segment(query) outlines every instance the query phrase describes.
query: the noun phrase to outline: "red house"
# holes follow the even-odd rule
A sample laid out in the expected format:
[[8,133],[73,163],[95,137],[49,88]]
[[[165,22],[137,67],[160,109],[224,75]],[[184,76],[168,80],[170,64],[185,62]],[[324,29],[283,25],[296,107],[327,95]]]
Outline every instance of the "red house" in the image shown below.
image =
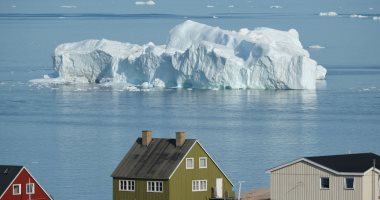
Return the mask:
[[0,165],[0,200],[53,200],[52,198],[42,187],[26,168],[22,166],[16,166]]

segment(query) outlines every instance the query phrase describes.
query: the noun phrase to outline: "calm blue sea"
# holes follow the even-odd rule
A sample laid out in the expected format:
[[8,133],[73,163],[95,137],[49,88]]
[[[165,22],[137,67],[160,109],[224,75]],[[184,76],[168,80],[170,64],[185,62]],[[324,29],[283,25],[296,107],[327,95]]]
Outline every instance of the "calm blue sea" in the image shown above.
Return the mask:
[[[112,199],[112,180],[110,174],[144,128],[152,130],[155,137],[174,137],[175,131],[186,131],[189,138],[198,138],[236,185],[239,180],[245,180],[243,192],[256,188],[269,187],[269,177],[265,170],[291,160],[306,156],[366,152],[380,153],[380,41],[378,37],[380,30],[380,21],[371,20],[373,16],[380,16],[380,4],[378,0],[348,1],[335,0],[313,1],[216,0],[177,1],[157,0],[155,6],[137,6],[134,1],[53,1],[41,0],[35,1],[5,0],[0,2],[0,164],[25,165],[55,199],[98,199]],[[169,90],[145,92],[130,92],[101,88],[96,85],[56,86],[47,87],[32,85],[28,81],[52,72],[52,53],[57,44],[88,39],[108,39],[141,44],[151,41],[162,45],[166,40],[170,27],[189,19],[232,30],[264,26],[284,30],[294,28],[299,31],[301,41],[305,47],[318,44],[327,48],[309,51],[312,57],[327,68],[328,73],[326,81],[318,81],[318,90],[226,90],[220,91],[198,90]],[[338,11],[339,17],[319,17],[319,12]],[[368,15],[367,19],[350,19],[351,14]],[[277,5],[282,7],[277,9],[269,7]]]

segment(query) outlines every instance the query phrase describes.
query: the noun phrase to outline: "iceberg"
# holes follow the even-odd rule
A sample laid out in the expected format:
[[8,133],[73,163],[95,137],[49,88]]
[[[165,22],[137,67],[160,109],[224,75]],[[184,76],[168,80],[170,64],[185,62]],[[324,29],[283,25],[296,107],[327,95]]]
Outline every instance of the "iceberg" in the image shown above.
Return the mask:
[[310,58],[308,51],[303,48],[296,30],[283,31],[267,28],[257,28],[253,30],[243,28],[238,31],[224,30],[218,27],[214,27],[188,20],[176,26],[170,31],[168,40],[165,45],[156,45],[152,43],[140,45],[107,40],[87,40],[78,42],[66,43],[57,46],[53,54],[54,72],[42,79],[30,80],[34,83],[72,84],[79,83],[94,83],[110,85],[115,84],[124,84],[132,88],[138,87],[145,88],[164,88],[235,89],[316,89],[316,79],[324,79],[327,71],[314,60]]

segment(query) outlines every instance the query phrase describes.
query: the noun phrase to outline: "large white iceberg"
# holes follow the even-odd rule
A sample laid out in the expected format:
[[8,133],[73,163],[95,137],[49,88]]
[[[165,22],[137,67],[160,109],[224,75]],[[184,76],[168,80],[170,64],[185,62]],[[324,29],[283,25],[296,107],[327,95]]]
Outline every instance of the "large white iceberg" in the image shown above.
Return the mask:
[[50,76],[43,79],[32,80],[32,82],[43,83],[49,82],[54,83],[81,83],[122,84],[145,87],[165,87],[215,89],[227,88],[238,89],[242,88],[263,89],[316,89],[316,79],[325,79],[326,69],[319,65],[309,57],[309,53],[302,47],[297,31],[293,29],[286,31],[281,31],[268,28],[258,28],[254,30],[242,29],[238,31],[229,31],[188,20],[174,27],[171,31],[166,45],[155,45],[151,43],[141,45],[105,40],[87,40],[79,42],[61,44],[56,48],[53,56],[54,62],[55,77]]

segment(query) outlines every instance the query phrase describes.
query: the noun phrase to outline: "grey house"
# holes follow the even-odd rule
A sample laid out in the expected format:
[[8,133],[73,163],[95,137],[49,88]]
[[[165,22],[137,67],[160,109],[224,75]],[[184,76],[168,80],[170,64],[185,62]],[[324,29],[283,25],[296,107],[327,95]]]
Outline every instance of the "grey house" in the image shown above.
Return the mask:
[[334,155],[328,156],[306,157],[286,163],[268,170],[267,172],[271,174],[271,200],[380,200],[380,156],[372,153],[361,153],[357,154]]

